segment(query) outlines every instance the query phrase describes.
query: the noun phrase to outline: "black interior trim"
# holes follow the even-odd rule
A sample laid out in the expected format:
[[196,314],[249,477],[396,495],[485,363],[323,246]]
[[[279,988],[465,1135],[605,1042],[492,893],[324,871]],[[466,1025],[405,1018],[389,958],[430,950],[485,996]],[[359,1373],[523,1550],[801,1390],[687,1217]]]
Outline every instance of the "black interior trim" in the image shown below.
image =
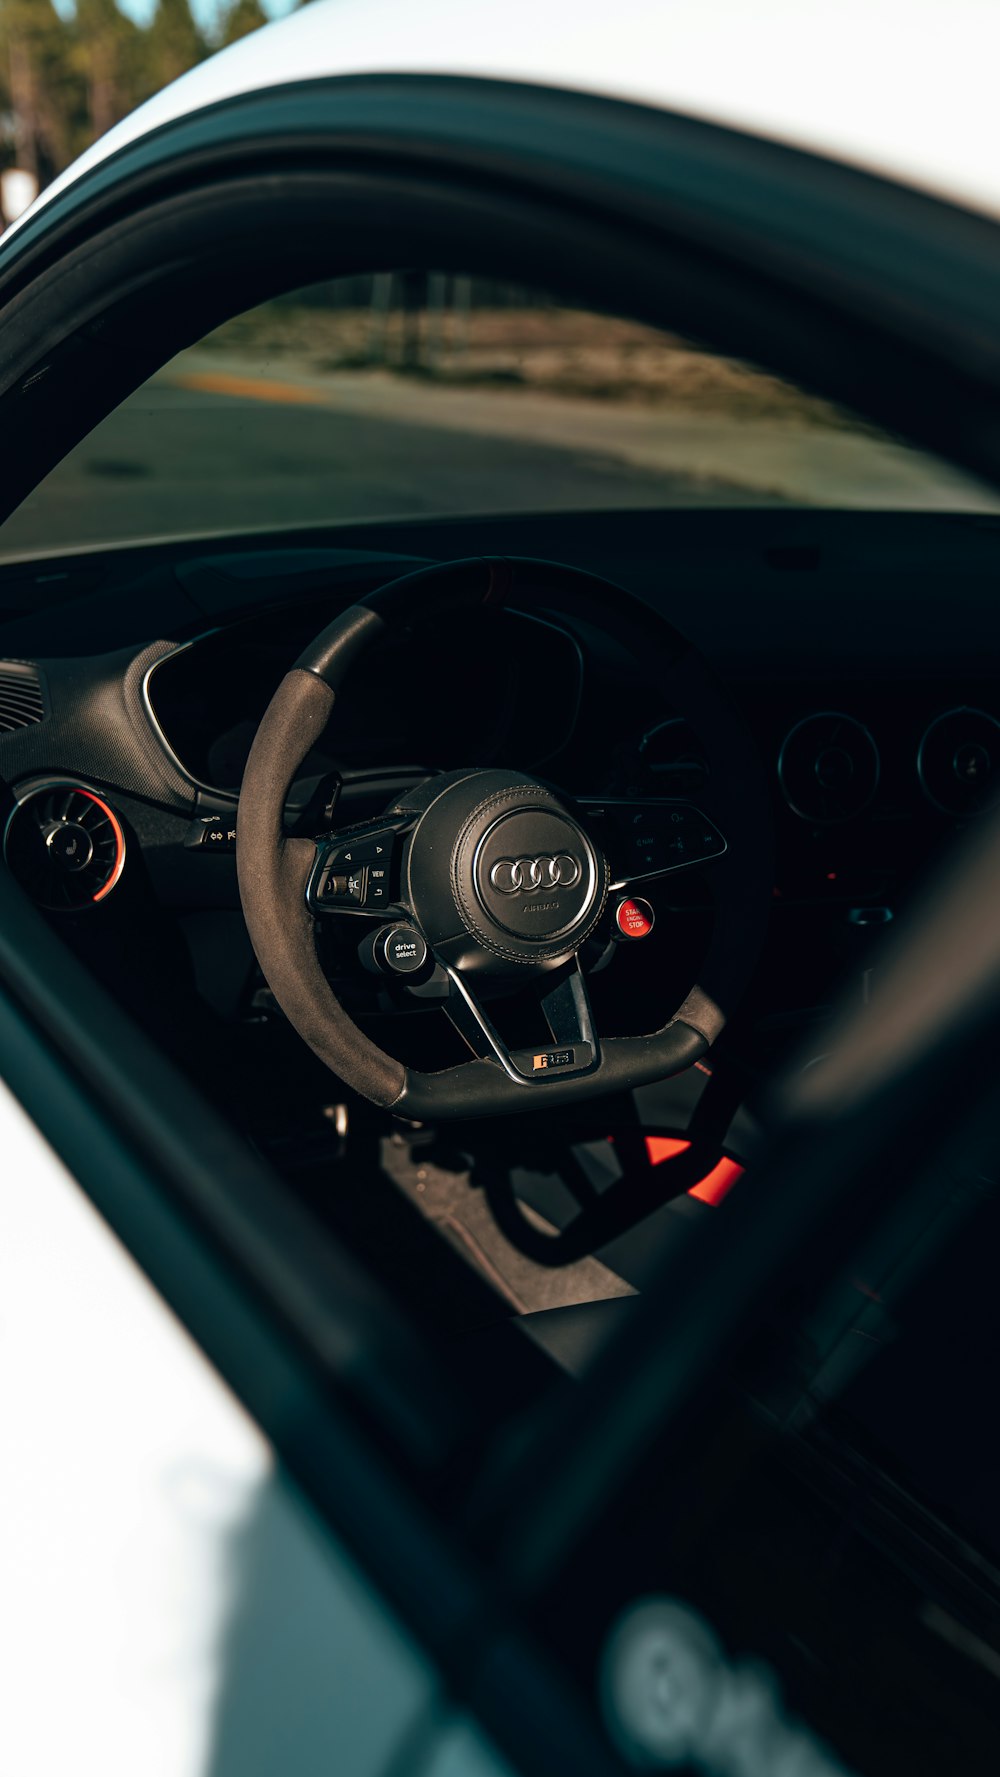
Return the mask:
[[[572,1391],[537,1418],[534,1436],[525,1439],[517,1470],[503,1476],[503,1502],[485,1514],[492,1543],[502,1522],[502,1558],[513,1589],[533,1597],[564,1568],[623,1479],[658,1440],[680,1443],[753,1336],[855,1257],[866,1234],[920,1179],[945,1180],[955,1163],[955,1131],[973,1149],[993,1142],[1000,1013],[995,992],[1000,956],[995,884],[1000,848],[1000,819],[994,814],[904,923],[872,1007],[845,1002],[823,1066],[790,1070],[773,1111],[775,1126],[764,1163],[755,1166],[752,1191],[737,1194],[718,1224],[694,1226],[690,1242],[667,1249],[653,1286],[640,1297],[633,1319],[597,1363],[585,1391]],[[526,1505],[522,1481],[528,1474],[545,1477]],[[963,949],[968,967],[955,969],[954,948]]]

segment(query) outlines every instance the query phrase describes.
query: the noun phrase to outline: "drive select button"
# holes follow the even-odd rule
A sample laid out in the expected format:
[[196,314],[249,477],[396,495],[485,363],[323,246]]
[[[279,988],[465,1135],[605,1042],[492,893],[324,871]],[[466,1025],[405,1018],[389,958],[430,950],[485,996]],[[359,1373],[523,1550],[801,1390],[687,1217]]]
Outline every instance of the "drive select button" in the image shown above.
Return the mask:
[[397,927],[388,933],[382,942],[382,958],[386,967],[394,973],[401,974],[415,973],[422,968],[427,958],[428,950],[426,942],[417,931],[409,927]]
[[627,939],[643,939],[653,930],[654,919],[653,909],[647,901],[630,897],[621,901],[616,910],[615,918],[618,934]]

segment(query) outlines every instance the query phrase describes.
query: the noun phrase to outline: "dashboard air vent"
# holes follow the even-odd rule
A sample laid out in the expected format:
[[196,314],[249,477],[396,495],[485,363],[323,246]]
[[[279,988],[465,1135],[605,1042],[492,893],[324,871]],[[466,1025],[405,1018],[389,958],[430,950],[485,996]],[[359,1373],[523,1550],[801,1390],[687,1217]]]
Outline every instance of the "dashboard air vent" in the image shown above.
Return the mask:
[[832,711],[812,714],[793,727],[783,742],[778,763],[778,773],[785,800],[792,811],[803,819],[823,823],[847,820],[859,814],[872,800],[879,782],[880,760],[874,740],[862,723],[844,713]]
[[121,877],[125,856],[125,840],[120,821],[108,803],[91,788],[73,781],[47,779],[22,787],[17,794],[17,805],[9,820],[4,842],[5,855],[12,873],[38,904],[52,911],[75,912],[102,902]]
[[0,733],[9,732],[41,722],[45,715],[45,705],[38,668],[31,663],[12,661],[0,661]]
[[1000,798],[1000,724],[992,715],[974,708],[964,707],[949,711],[937,717],[924,732],[918,751],[918,772],[925,795],[941,811],[957,817],[974,816],[994,806]]

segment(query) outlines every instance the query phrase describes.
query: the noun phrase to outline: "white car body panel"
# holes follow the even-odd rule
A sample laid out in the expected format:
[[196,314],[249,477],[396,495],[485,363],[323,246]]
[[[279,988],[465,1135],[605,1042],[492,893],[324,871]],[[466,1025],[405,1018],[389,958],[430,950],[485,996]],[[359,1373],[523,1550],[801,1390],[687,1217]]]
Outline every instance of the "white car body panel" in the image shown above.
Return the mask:
[[238,42],[182,77],[109,132],[46,190],[27,216],[107,156],[160,125],[242,93],[319,77],[376,74],[429,74],[502,79],[593,93],[684,113],[832,156],[939,194],[956,203],[1000,217],[1000,107],[996,99],[996,72],[1000,62],[1000,5],[988,0],[839,0],[635,0],[504,0],[503,5],[447,0],[319,0]]
[[[394,1623],[353,1565],[319,1527],[275,1464],[267,1441],[72,1179],[8,1089],[0,1082],[0,1417],[4,1432],[0,1485],[0,1770],[50,1777],[200,1777],[238,1769],[240,1776],[379,1777],[440,1696],[435,1670]],[[441,1734],[447,1739],[456,1726],[439,1704]]]

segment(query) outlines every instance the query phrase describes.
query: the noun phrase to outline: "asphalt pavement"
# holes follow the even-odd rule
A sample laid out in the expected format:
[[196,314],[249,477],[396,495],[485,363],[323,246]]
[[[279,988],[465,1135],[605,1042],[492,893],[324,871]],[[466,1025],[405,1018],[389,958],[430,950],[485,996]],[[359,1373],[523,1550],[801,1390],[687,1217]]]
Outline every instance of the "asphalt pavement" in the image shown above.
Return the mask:
[[155,384],[114,413],[80,444],[0,529],[0,556],[104,542],[429,515],[558,510],[701,503],[720,494],[690,477],[658,474],[600,454],[590,445],[575,449],[481,435],[319,406]]
[[998,510],[998,500],[976,483],[888,442],[842,432],[580,400],[540,392],[446,387],[385,375],[314,375],[306,367],[245,365],[192,352],[178,360],[97,427],[0,528],[0,557],[112,541],[396,518],[678,505],[786,503]]

